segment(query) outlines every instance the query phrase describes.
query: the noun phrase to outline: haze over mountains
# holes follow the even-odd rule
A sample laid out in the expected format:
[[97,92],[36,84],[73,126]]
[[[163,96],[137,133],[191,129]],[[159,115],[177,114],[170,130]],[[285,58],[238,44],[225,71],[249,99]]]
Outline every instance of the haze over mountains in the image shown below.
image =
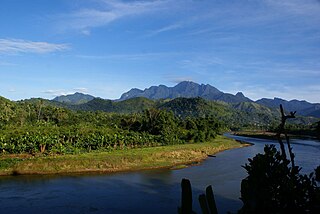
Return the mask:
[[[199,84],[189,81],[184,81],[173,87],[168,87],[164,85],[152,86],[143,90],[134,88],[122,94],[120,99],[114,101],[118,102],[140,97],[146,98],[151,100],[168,99],[173,99],[181,97],[190,98],[200,97],[206,100],[215,101],[222,101],[226,103],[233,104],[239,108],[243,102],[254,103],[274,109],[279,107],[281,103],[287,111],[297,111],[298,115],[320,117],[320,103],[310,103],[306,101],[293,100],[289,101],[278,98],[270,99],[264,98],[254,101],[243,95],[243,93],[239,92],[235,95],[229,93],[225,93],[208,84]],[[87,104],[82,108],[87,108],[88,105],[93,106],[101,105],[106,109],[106,105],[110,107],[112,100],[104,100],[109,103],[104,103],[102,99],[96,99],[92,96],[79,93],[76,93],[72,95],[60,96],[53,99],[55,101],[72,105]],[[147,101],[143,100],[146,104]]]

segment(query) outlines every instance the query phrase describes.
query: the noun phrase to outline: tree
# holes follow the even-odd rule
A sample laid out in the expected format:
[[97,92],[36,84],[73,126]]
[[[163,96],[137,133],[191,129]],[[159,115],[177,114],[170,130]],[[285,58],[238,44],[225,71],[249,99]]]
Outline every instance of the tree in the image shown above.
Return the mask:
[[[277,150],[274,145],[266,145],[264,149],[264,154],[257,154],[253,159],[249,159],[249,164],[245,164],[244,168],[247,170],[248,176],[242,180],[241,187],[241,199],[243,202],[243,206],[239,212],[240,213],[320,213],[320,189],[317,185],[314,174],[306,175],[300,174],[301,168],[295,165],[294,160],[294,154],[290,145],[290,142],[285,130],[285,123],[287,119],[294,118],[295,112],[291,112],[289,115],[285,115],[282,107],[280,104],[281,116],[281,124],[279,125],[277,135],[280,146],[280,151]],[[290,159],[287,158],[284,144],[281,137],[281,133],[284,133],[288,148]]]

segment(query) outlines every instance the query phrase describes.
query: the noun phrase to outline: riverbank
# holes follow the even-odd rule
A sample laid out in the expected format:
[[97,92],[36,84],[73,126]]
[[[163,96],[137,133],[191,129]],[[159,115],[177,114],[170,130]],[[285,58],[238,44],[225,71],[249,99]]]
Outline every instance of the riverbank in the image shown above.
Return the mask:
[[[235,131],[237,132],[232,132],[231,134],[240,136],[256,138],[272,140],[278,140],[275,132],[261,131]],[[317,139],[316,137],[308,135],[302,135],[288,134],[289,137],[295,139]],[[283,134],[280,136],[284,139],[285,138],[284,134]]]
[[126,171],[130,171],[160,168],[180,168],[186,165],[201,161],[213,154],[229,149],[247,146],[247,144],[241,144],[232,139],[221,136],[216,136],[218,137],[210,142],[193,144],[172,145],[168,146],[144,148],[123,150],[117,150],[109,152],[97,152],[75,155],[41,156],[30,157],[25,155],[20,156],[4,155],[0,155],[0,175],[5,175],[56,174],[83,173],[108,173]]
[[264,139],[277,140],[276,133],[272,132],[264,131],[235,131],[237,132],[232,132],[231,134],[239,136],[250,137]]

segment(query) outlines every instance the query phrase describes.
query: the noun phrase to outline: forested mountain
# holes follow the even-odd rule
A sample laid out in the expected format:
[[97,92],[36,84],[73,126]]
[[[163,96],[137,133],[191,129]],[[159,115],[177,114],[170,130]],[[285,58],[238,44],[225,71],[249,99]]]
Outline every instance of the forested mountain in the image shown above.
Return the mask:
[[58,96],[53,99],[55,101],[63,103],[75,105],[80,104],[86,103],[94,99],[95,97],[90,95],[76,92],[75,94],[67,95]]
[[190,98],[199,97],[209,100],[213,100],[222,101],[229,103],[246,102],[250,102],[251,100],[245,96],[240,92],[234,95],[228,93],[224,93],[220,91],[216,88],[208,84],[207,85],[201,84],[202,85],[189,81],[180,82],[180,83],[173,87],[168,87],[164,85],[155,86],[151,86],[151,87],[144,90],[136,89],[132,89],[124,94],[120,97],[120,101],[136,97],[145,97],[149,99],[155,100],[160,99],[172,99],[180,97]]
[[[262,99],[256,102],[253,102],[245,97],[241,92],[235,95],[225,94],[217,89],[209,85],[201,85],[191,82],[183,82],[170,89],[166,86],[152,87],[144,91],[152,95],[151,91],[155,92],[153,98],[160,98],[158,99],[150,99],[143,97],[136,97],[119,101],[106,100],[88,95],[78,93],[50,100],[35,98],[14,102],[0,96],[0,121],[15,121],[21,124],[28,118],[33,118],[42,119],[48,121],[59,121],[63,114],[60,112],[67,112],[71,110],[93,112],[97,111],[110,113],[123,114],[141,113],[151,109],[164,110],[173,113],[176,117],[184,119],[188,117],[199,118],[209,117],[224,124],[225,126],[233,129],[250,128],[259,128],[275,127],[279,120],[279,106],[281,103],[286,111],[298,111],[297,118],[289,121],[292,124],[310,125],[320,121],[315,117],[319,117],[319,108],[320,104],[312,104],[305,101],[287,101],[277,98],[273,100],[269,99]],[[207,99],[220,96],[221,100],[225,100],[229,98],[234,101],[237,98],[247,100],[247,102],[227,102]],[[167,96],[171,97],[182,96],[190,96],[189,98],[181,97],[170,99],[159,99]],[[313,115],[314,117],[303,117],[298,115]],[[192,97],[200,94],[204,97]],[[138,93],[139,90],[132,90]],[[70,123],[67,119],[65,122]],[[132,96],[129,93],[128,97]]]
[[303,111],[301,111],[301,115],[310,116],[320,118],[320,104],[314,104],[313,106],[309,108],[303,109]]
[[[69,105],[50,101],[46,101],[47,104],[55,106],[64,106],[64,107],[72,110],[91,111],[100,111],[112,113],[123,113],[127,114],[136,113],[140,113],[150,108],[172,111],[177,116],[181,118],[192,117],[198,117],[202,118],[207,116],[212,117],[230,127],[236,128],[247,127],[259,127],[257,128],[265,127],[276,124],[279,119],[280,111],[275,108],[271,108],[252,102],[228,103],[221,101],[211,101],[199,97],[195,98],[184,98],[152,100],[142,97],[134,98],[116,102],[109,100],[105,100],[100,98],[96,98],[86,103],[77,105]],[[302,124],[306,125],[318,121],[318,119],[310,117],[299,117],[294,120],[291,120],[291,123]]]
[[100,98],[96,98],[86,103],[77,105],[66,105],[65,107],[73,110],[94,111],[114,112],[115,113],[132,113],[141,112],[144,110],[149,109],[153,107],[156,107],[156,101],[154,101],[141,97],[131,99],[118,102],[114,102],[110,100],[105,100]]
[[[219,91],[218,89],[208,84],[207,85],[201,84],[202,85],[189,81],[185,81],[180,83],[173,87],[168,87],[164,85],[155,86],[142,90],[134,88],[129,91],[123,94],[118,101],[121,101],[137,97],[143,97],[154,100],[165,99],[173,99],[181,97],[188,98],[194,98],[199,97],[203,98],[207,100],[218,101],[222,101],[228,103],[237,104],[245,102],[248,103],[254,103],[253,101],[243,95],[243,93],[239,92],[235,95],[230,94]],[[320,104],[317,103],[315,104],[304,101],[294,100],[288,101],[278,98],[271,99],[263,98],[255,102],[256,103],[274,109],[278,109],[281,103],[288,112],[293,111],[297,111],[297,115],[307,116],[320,117]]]
[[[77,93],[70,95],[55,97],[52,101],[56,101],[55,106],[64,106],[76,110],[90,110],[92,111],[99,110],[107,112],[113,112],[124,113],[137,112],[152,107],[157,103],[162,102],[165,100],[172,100],[176,98],[195,98],[200,97],[209,101],[222,101],[226,103],[231,104],[234,108],[247,111],[254,108],[263,108],[259,106],[265,106],[272,109],[278,109],[280,104],[282,104],[287,112],[293,111],[297,111],[297,115],[304,116],[320,117],[320,104],[318,103],[313,104],[306,101],[293,100],[288,101],[278,98],[271,99],[263,98],[254,102],[243,95],[243,93],[239,92],[235,95],[219,91],[218,89],[210,85],[199,84],[189,81],[184,81],[173,87],[168,87],[164,85],[152,86],[144,90],[136,89],[132,89],[124,94],[117,100],[105,100],[88,95]],[[122,102],[122,101],[130,100],[127,102]],[[259,104],[257,107],[254,103]]]

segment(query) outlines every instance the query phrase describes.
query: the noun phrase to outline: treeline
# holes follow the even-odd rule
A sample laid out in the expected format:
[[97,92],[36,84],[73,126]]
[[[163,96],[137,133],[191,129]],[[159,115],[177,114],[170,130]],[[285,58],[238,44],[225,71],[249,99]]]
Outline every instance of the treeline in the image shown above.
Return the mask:
[[46,100],[38,99],[31,102],[12,102],[4,98],[0,98],[0,103],[1,107],[0,114],[0,152],[13,154],[16,153],[28,153],[33,154],[37,153],[52,154],[71,154],[101,150],[107,151],[117,149],[125,149],[173,144],[179,144],[191,142],[202,142],[210,140],[223,131],[225,127],[212,117],[205,116],[201,117],[184,117],[186,118],[177,117],[172,111],[162,110],[151,108],[139,113],[126,114],[110,113],[99,111],[92,112],[86,111],[76,111],[54,106],[48,104]]
[[[303,124],[287,124],[286,129],[287,129],[287,133],[290,134],[301,136],[309,136],[318,137],[316,138],[320,139],[320,121],[314,123],[305,125]],[[277,126],[273,124],[270,126],[269,126],[267,131],[274,132],[276,133],[278,130],[278,126]]]
[[[131,148],[205,141],[212,139],[216,135],[226,130],[252,129],[269,130],[275,130],[278,119],[277,112],[257,104],[247,103],[236,104],[232,106],[222,102],[207,101],[201,98],[179,98],[172,100],[163,100],[156,102],[143,98],[137,98],[116,103],[99,99],[95,99],[87,103],[83,109],[84,105],[73,106],[66,109],[64,104],[43,99],[32,99],[24,101],[14,102],[0,97],[0,153],[51,153],[55,154],[78,153],[96,150],[106,150]],[[291,132],[301,132],[319,136],[319,124],[305,117],[300,117],[288,125]],[[121,108],[124,113],[119,113]],[[105,111],[116,111],[117,113]]]

